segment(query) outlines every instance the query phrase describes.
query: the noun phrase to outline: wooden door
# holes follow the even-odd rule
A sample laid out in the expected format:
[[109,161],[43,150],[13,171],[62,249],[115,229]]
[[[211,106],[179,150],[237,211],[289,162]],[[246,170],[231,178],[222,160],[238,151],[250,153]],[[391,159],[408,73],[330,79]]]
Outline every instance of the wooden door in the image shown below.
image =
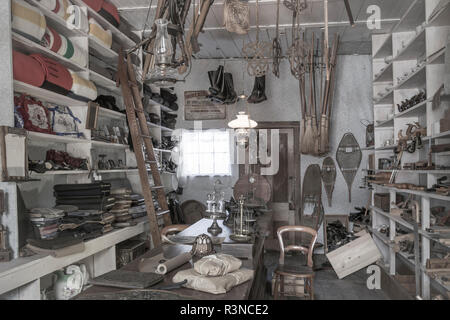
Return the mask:
[[[301,192],[300,173],[300,155],[298,142],[299,140],[299,128],[297,123],[287,123],[259,123],[258,128],[263,131],[266,130],[267,134],[258,134],[258,146],[262,143],[267,143],[267,154],[272,161],[265,165],[261,163],[261,155],[259,151],[257,164],[247,164],[239,166],[239,177],[251,173],[261,174],[261,169],[275,165],[271,162],[275,160],[271,150],[278,153],[278,169],[275,174],[264,175],[271,185],[272,193],[269,206],[273,211],[273,228],[272,237],[276,239],[276,231],[279,226],[286,225],[294,225],[299,224],[300,220],[299,214],[301,210],[300,196]],[[277,135],[277,131],[279,138],[278,149],[276,143],[272,147],[272,141]]]

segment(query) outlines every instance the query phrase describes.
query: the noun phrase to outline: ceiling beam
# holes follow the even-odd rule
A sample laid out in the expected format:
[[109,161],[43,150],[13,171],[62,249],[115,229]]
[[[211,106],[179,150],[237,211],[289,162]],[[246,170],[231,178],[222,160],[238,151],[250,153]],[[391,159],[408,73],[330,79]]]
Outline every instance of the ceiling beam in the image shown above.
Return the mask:
[[[127,11],[131,11],[148,10],[150,6],[146,5],[148,6],[128,6],[118,7],[118,11],[126,12]],[[259,5],[266,5],[270,4],[270,5],[278,3],[277,2],[277,0],[258,0]],[[219,0],[221,1],[215,1],[212,6],[221,6],[224,4],[224,0]],[[308,0],[308,2],[312,3],[317,2],[323,2],[323,0]],[[250,4],[256,4],[256,0],[248,0],[247,2]],[[329,0],[329,2],[343,2],[343,0]],[[151,6],[152,9],[156,9],[157,5],[155,4]]]
[[[324,22],[319,22],[315,23],[299,23],[300,28],[319,28],[324,27]],[[335,27],[348,26],[350,22],[347,20],[342,21],[334,22],[329,22],[329,27]],[[201,30],[206,31],[215,31],[226,30],[226,27],[217,26],[219,27],[205,27]],[[381,24],[386,23],[391,23],[389,24],[397,23],[401,18],[397,18],[393,19],[380,19]],[[275,29],[277,24],[266,24],[258,26],[261,29]],[[355,22],[355,28],[359,25],[364,25],[368,22],[365,20],[359,20]],[[279,28],[291,28],[293,24],[279,24]],[[249,30],[256,30],[256,25],[251,25]],[[151,31],[148,29],[147,33]]]

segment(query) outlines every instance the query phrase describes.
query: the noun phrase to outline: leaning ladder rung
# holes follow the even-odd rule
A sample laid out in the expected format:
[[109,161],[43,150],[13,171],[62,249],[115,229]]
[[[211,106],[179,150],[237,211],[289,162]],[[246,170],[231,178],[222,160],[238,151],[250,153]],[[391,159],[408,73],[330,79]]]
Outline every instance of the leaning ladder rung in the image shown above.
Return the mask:
[[145,163],[152,164],[157,164],[157,161],[155,160],[145,160]]
[[150,188],[155,189],[162,189],[165,187],[163,186],[153,186]]
[[164,211],[160,211],[156,213],[157,216],[161,216],[166,214],[171,212],[169,211],[171,210],[166,210]]
[[151,136],[140,134],[141,137],[146,138],[152,139],[154,137]]

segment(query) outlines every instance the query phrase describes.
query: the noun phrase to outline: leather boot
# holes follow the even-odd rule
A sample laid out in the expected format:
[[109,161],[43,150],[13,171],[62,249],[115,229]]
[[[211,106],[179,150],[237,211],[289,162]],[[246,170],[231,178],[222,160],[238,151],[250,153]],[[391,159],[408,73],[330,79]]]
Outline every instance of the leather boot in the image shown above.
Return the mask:
[[209,88],[211,95],[218,95],[222,88],[224,79],[224,67],[221,65],[220,65],[217,70],[215,74],[213,85]]
[[225,104],[232,104],[236,102],[237,96],[237,95],[234,89],[234,85],[232,75],[231,73],[225,73],[225,81],[226,95]]
[[260,77],[255,77],[255,81],[253,90],[250,96],[247,101],[250,103],[254,103],[254,104],[263,102],[263,101],[267,100],[267,98],[265,92],[265,75],[264,75]]
[[211,99],[216,102],[222,104],[224,104],[227,97],[227,88],[225,79],[227,74],[228,73],[223,73],[221,79],[220,89],[218,93],[211,96]]

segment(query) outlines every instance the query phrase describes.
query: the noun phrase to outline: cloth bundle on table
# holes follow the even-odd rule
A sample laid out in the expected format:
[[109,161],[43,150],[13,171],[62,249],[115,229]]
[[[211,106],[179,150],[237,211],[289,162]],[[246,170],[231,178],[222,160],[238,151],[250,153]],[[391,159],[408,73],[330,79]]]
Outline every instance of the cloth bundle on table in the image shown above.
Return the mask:
[[175,283],[187,280],[187,282],[184,286],[188,288],[214,294],[224,294],[229,291],[234,287],[247,281],[253,278],[254,271],[246,268],[240,268],[242,264],[240,260],[230,255],[224,254],[216,254],[214,255],[207,256],[194,263],[194,268],[180,271],[176,273],[172,280]]

